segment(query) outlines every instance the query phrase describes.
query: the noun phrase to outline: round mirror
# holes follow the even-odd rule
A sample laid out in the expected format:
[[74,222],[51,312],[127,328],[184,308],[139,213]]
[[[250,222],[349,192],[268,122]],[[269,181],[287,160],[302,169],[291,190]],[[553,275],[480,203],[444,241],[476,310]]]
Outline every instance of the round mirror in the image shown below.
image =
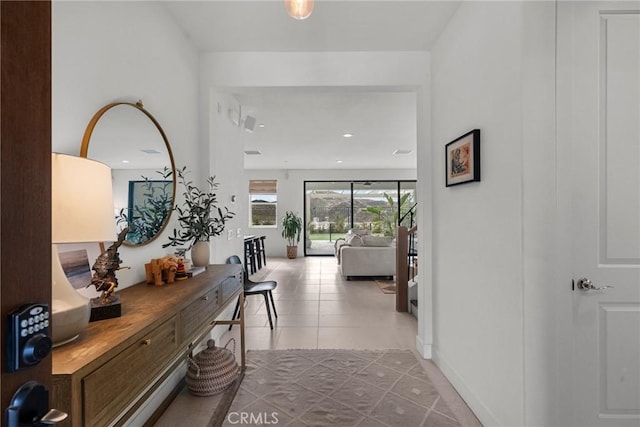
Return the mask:
[[124,244],[132,247],[149,243],[159,236],[170,219],[175,197],[175,164],[169,143],[161,126],[140,102],[134,103],[121,102],[109,104],[102,108],[93,116],[86,129],[82,143],[80,156],[97,160],[106,164],[112,169],[112,174],[115,212],[114,216],[119,232],[126,227],[130,227]]

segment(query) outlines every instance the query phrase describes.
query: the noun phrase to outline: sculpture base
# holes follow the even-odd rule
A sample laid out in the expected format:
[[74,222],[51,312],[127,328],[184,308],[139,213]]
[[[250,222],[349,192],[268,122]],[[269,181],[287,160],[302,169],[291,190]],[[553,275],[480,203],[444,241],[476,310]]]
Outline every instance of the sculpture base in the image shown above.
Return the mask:
[[91,298],[91,311],[90,322],[108,319],[110,318],[121,317],[122,312],[121,308],[120,297],[116,294],[111,295],[111,302],[104,304],[102,301],[101,297]]

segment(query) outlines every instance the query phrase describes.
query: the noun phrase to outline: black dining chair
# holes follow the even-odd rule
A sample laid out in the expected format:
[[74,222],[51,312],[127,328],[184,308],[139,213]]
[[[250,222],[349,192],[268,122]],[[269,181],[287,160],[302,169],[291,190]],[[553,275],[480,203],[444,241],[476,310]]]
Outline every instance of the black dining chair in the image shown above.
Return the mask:
[[258,270],[257,265],[256,237],[252,237],[250,238],[245,238],[244,243],[244,251],[245,267],[245,271],[250,272],[250,274],[254,274]]
[[266,251],[265,242],[266,236],[262,235],[258,239],[259,246],[258,255],[259,260],[261,256],[262,261],[260,265],[265,266],[267,265],[266,255]]
[[[270,326],[273,331],[273,323],[271,315],[271,306],[273,309],[273,315],[277,318],[277,314],[272,293],[272,290],[277,287],[277,281],[268,281],[254,282],[249,279],[246,268],[243,266],[244,274],[244,296],[262,294],[264,299]],[[243,265],[239,257],[234,255],[227,259],[227,264],[234,264]],[[239,317],[239,305],[240,299],[238,298],[232,319]],[[229,325],[229,329],[230,331],[233,325]]]

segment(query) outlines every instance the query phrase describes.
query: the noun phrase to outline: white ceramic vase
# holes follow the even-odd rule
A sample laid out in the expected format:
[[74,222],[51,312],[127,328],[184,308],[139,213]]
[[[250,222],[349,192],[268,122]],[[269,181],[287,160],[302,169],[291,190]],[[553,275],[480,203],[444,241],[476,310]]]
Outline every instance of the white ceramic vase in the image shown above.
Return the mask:
[[191,248],[191,257],[194,267],[207,266],[209,263],[210,257],[210,253],[209,242],[203,241],[199,241]]

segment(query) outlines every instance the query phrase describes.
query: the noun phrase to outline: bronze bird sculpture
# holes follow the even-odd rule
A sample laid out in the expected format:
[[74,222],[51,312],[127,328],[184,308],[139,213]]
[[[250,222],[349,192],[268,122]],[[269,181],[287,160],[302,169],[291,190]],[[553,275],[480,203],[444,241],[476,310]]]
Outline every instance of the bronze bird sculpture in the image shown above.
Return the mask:
[[127,227],[118,234],[117,241],[98,256],[92,268],[94,272],[90,283],[87,287],[94,285],[97,291],[101,291],[101,301],[103,305],[112,302],[111,296],[114,293],[118,283],[115,272],[120,269],[121,261],[119,257],[118,248],[123,242],[128,231]]

